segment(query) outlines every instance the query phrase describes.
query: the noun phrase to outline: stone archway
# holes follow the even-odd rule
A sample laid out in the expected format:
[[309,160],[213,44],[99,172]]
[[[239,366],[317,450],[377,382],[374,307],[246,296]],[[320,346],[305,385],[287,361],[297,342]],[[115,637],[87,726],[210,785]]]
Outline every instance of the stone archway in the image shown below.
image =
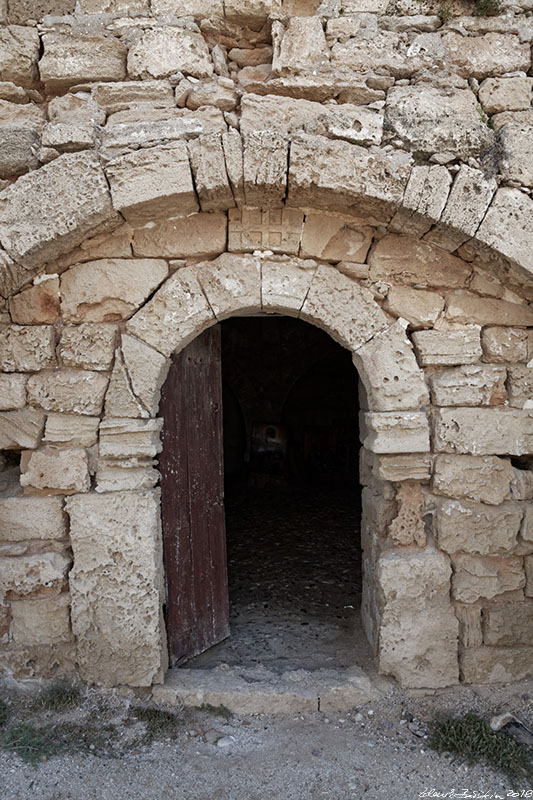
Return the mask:
[[[351,352],[367,393],[363,462],[370,463],[375,453],[423,461],[429,452],[429,427],[425,409],[429,400],[425,381],[402,322],[389,320],[367,290],[332,266],[294,259],[227,255],[177,271],[129,321],[118,351],[105,405],[108,414],[129,412],[129,417],[102,421],[102,437],[111,441],[125,432],[151,441],[155,453],[160,423],[156,417],[160,388],[168,370],[169,358],[209,326],[238,313],[281,312],[317,324]],[[127,492],[81,495],[67,500],[75,562],[71,578],[73,628],[80,642],[83,676],[88,680],[110,684],[154,682],[165,664],[157,493],[137,493],[133,504]],[[451,569],[448,557],[426,541],[419,496],[412,503],[407,493],[385,550],[375,528],[385,496],[380,494],[380,477],[376,477],[364,500],[364,624],[381,668],[412,685],[445,685],[457,680],[457,622],[449,598]],[[94,569],[94,549],[85,545],[89,526],[98,519],[105,520],[105,531],[115,543],[121,542],[121,553],[115,565],[107,560]],[[142,588],[129,578],[141,568],[132,562],[142,556],[151,564],[151,582]],[[109,604],[115,592],[127,595],[127,610],[121,601],[111,615]],[[94,547],[104,546],[100,532]],[[97,622],[107,617],[106,629]],[[133,520],[144,519],[142,528]],[[137,533],[132,541],[130,527]]]

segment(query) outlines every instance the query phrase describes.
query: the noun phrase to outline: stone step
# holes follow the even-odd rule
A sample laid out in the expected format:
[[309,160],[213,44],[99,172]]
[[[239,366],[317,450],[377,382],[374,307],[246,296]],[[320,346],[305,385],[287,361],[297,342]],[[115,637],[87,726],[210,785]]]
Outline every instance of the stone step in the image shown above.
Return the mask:
[[163,685],[154,687],[152,694],[154,701],[168,706],[197,707],[206,704],[225,707],[236,714],[252,714],[256,713],[275,714],[310,711],[342,712],[377,699],[382,693],[367,674],[356,666],[343,670],[292,670],[280,674],[269,670],[262,666],[246,668],[223,664],[213,669],[199,669],[173,668],[167,674]]

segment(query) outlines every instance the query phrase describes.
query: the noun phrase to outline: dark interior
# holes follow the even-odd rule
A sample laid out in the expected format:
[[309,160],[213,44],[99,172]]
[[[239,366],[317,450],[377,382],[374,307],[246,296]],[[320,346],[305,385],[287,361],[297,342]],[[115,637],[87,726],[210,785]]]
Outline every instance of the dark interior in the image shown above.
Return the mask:
[[225,496],[231,628],[231,637],[190,662],[189,666],[208,667],[222,662],[250,666],[261,663],[273,670],[348,666],[357,662],[357,647],[364,647],[359,615],[361,581],[358,405],[358,377],[349,353],[317,327],[286,316],[232,318],[222,323],[222,354]]

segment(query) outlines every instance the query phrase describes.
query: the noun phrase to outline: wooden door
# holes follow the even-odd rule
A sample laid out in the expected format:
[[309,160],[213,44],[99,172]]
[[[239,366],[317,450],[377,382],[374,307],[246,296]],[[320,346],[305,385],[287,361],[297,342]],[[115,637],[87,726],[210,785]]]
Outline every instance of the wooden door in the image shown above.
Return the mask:
[[163,537],[167,596],[166,605],[166,623],[171,665],[176,665],[202,652],[229,635],[229,612],[223,491],[222,389],[221,380],[221,333],[219,325],[209,328],[173,359],[167,379],[163,387],[160,410],[164,420],[163,435],[163,448],[159,461],[161,477]]

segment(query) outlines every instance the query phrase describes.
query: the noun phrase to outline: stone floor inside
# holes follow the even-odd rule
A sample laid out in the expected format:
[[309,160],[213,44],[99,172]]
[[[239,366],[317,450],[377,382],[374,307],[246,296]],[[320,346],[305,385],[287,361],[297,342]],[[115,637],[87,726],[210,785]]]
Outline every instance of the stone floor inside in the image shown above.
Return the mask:
[[226,498],[227,539],[231,634],[229,638],[183,665],[189,669],[211,669],[222,664],[243,668],[262,666],[271,672],[280,673],[292,670],[343,670],[354,665],[365,669],[372,669],[372,656],[360,621],[361,584],[360,527],[360,501],[358,492],[334,490],[298,489],[282,487],[242,490]]

